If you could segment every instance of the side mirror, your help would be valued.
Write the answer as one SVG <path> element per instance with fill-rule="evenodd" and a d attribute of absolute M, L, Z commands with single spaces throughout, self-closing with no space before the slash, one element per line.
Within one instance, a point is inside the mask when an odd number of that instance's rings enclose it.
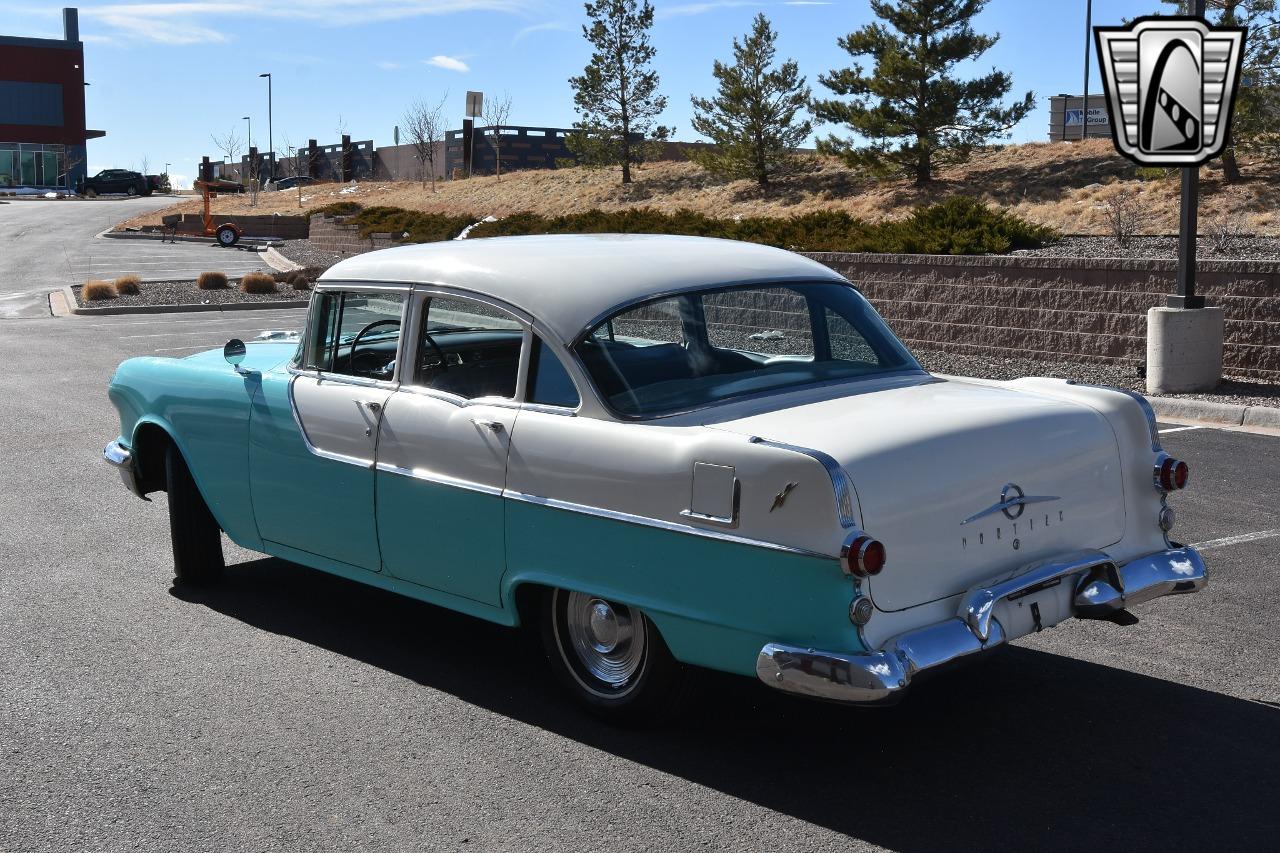
<path fill-rule="evenodd" d="M 223 354 L 226 361 L 238 371 L 240 370 L 239 365 L 245 360 L 247 353 L 247 349 L 245 343 L 239 339 L 231 339 L 224 345 Z"/>

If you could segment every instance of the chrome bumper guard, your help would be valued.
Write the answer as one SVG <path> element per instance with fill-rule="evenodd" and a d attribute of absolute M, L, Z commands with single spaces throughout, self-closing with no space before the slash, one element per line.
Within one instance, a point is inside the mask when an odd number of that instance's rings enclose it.
<path fill-rule="evenodd" d="M 138 497 L 148 500 L 141 490 L 137 479 L 132 452 L 117 441 L 113 440 L 104 447 L 103 454 L 105 461 L 117 468 L 122 481 L 127 488 Z"/>
<path fill-rule="evenodd" d="M 960 600 L 957 617 L 896 636 L 876 651 L 854 654 L 828 652 L 776 643 L 767 644 L 758 655 L 756 674 L 766 685 L 788 692 L 855 705 L 889 704 L 896 701 L 914 678 L 963 658 L 993 648 L 1011 640 L 994 614 L 998 602 L 1069 578 L 1074 582 L 1073 615 L 1081 619 L 1108 619 L 1128 607 L 1166 595 L 1194 593 L 1207 583 L 1206 568 L 1199 554 L 1188 546 L 1149 554 L 1119 567 L 1100 551 L 1090 551 L 1026 567 L 1019 572 L 970 589 Z"/>

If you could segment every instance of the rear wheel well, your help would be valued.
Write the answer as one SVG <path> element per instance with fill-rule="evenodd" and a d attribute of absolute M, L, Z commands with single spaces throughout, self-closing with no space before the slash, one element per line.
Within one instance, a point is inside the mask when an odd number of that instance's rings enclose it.
<path fill-rule="evenodd" d="M 516 587 L 513 594 L 515 608 L 519 627 L 537 630 L 539 625 L 540 616 L 538 608 L 543 598 L 549 591 L 549 587 L 534 583 L 526 583 Z"/>
<path fill-rule="evenodd" d="M 154 424 L 144 423 L 135 431 L 133 451 L 135 470 L 141 490 L 144 495 L 153 492 L 166 490 L 166 455 L 168 447 L 173 443 L 171 436 L 161 427 Z"/>

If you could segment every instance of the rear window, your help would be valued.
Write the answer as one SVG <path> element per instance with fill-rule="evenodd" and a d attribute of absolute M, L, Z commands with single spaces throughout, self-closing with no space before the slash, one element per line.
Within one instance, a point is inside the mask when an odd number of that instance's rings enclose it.
<path fill-rule="evenodd" d="M 574 348 L 603 398 L 619 414 L 642 417 L 686 411 L 730 399 L 833 381 L 851 380 L 905 370 L 920 370 L 919 365 L 859 293 L 851 286 L 826 283 L 780 284 L 678 294 L 624 309 L 597 326 Z"/>

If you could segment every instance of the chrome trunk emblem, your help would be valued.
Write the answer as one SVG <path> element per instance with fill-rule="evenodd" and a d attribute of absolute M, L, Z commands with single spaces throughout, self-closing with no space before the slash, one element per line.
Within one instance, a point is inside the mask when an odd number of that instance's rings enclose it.
<path fill-rule="evenodd" d="M 1001 511 L 1009 520 L 1016 520 L 1023 514 L 1026 505 L 1060 500 L 1057 496 L 1027 496 L 1022 488 L 1015 483 L 1008 483 L 1002 488 L 999 501 L 962 521 L 961 526 Z"/>

